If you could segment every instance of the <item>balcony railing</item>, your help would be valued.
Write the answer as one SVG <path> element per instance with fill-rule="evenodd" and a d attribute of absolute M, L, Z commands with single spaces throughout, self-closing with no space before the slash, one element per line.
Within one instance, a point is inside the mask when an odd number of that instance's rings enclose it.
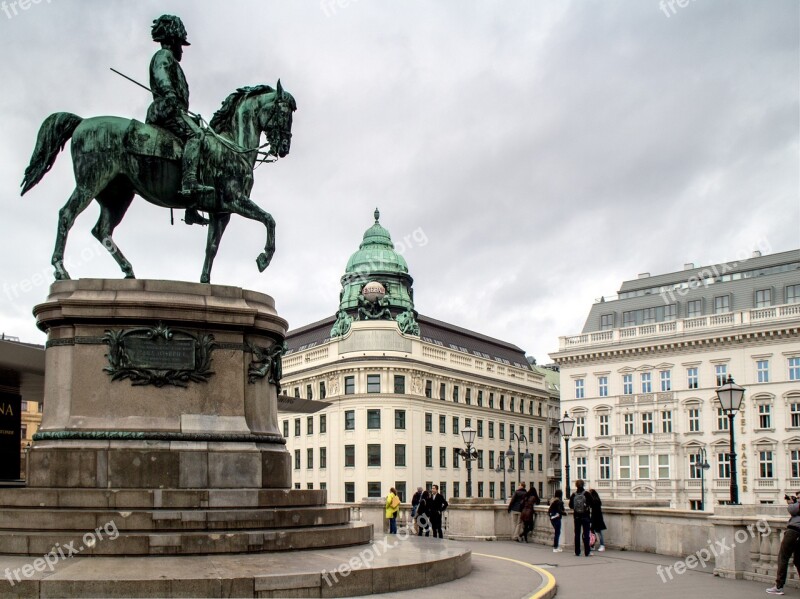
<path fill-rule="evenodd" d="M 560 351 L 581 347 L 620 343 L 636 338 L 644 338 L 656 336 L 669 336 L 721 328 L 739 327 L 773 321 L 796 320 L 800 315 L 800 303 L 795 303 L 763 308 L 683 319 L 658 323 L 652 323 L 639 326 L 619 328 L 576 335 L 560 337 Z"/>

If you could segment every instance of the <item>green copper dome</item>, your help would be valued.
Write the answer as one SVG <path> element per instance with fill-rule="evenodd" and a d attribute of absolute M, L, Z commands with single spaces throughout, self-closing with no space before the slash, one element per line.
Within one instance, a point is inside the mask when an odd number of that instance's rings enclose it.
<path fill-rule="evenodd" d="M 369 273 L 377 272 L 386 273 L 408 273 L 407 263 L 403 257 L 396 252 L 388 230 L 381 226 L 379 222 L 380 213 L 377 207 L 374 213 L 375 223 L 364 233 L 362 242 L 358 250 L 350 258 L 346 267 L 346 274 Z"/>

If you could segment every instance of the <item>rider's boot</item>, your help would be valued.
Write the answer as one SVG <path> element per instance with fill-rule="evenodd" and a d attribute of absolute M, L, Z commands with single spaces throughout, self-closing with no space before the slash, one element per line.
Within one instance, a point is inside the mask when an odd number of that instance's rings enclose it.
<path fill-rule="evenodd" d="M 200 145 L 201 141 L 198 136 L 187 141 L 184 151 L 183 160 L 183 171 L 182 184 L 180 194 L 190 199 L 199 200 L 202 196 L 215 193 L 215 189 L 210 186 L 202 184 L 198 181 L 198 172 L 200 153 Z M 207 225 L 210 221 L 200 215 L 195 207 L 192 206 L 186 209 L 184 221 L 188 225 L 196 224 Z"/>

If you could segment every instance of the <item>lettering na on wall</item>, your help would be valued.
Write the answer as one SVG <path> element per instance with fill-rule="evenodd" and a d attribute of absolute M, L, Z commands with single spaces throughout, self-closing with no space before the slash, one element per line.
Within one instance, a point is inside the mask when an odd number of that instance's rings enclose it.
<path fill-rule="evenodd" d="M 21 395 L 5 392 L 0 392 L 0 480 L 16 480 L 20 478 L 20 454 L 21 432 Z"/>

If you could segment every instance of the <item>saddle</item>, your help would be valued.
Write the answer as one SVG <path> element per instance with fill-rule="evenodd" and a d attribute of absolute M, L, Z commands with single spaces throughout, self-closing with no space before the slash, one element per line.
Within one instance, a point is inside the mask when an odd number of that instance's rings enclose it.
<path fill-rule="evenodd" d="M 143 123 L 133 118 L 123 137 L 123 147 L 132 154 L 155 157 L 168 160 L 181 161 L 183 154 L 183 144 L 178 137 L 166 129 L 153 125 Z"/>

